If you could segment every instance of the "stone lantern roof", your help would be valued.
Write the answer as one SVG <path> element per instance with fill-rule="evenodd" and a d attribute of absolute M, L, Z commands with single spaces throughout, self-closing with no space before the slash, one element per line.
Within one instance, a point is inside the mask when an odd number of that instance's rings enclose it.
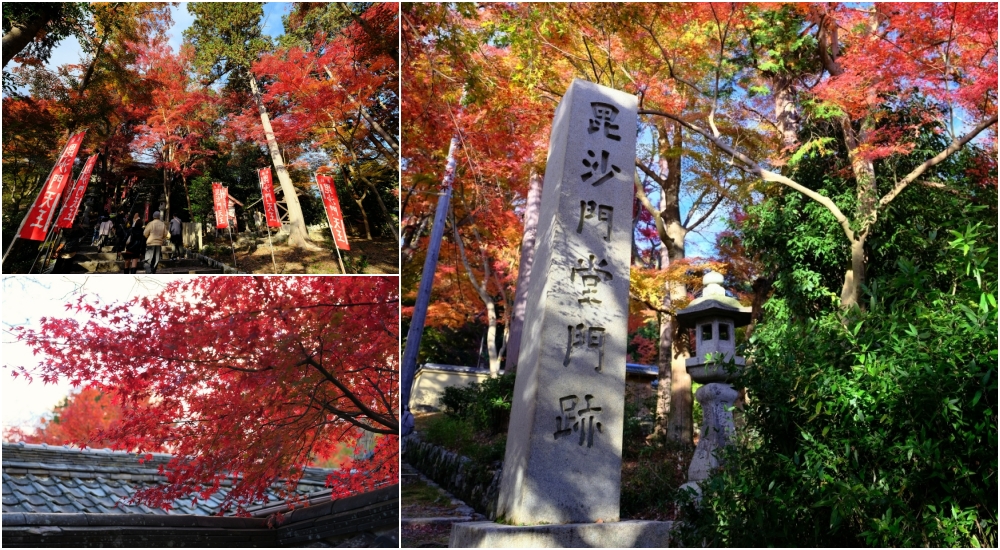
<path fill-rule="evenodd" d="M 742 306 L 735 298 L 727 296 L 722 286 L 723 276 L 715 271 L 707 273 L 703 278 L 704 289 L 701 297 L 694 300 L 685 308 L 677 312 L 676 316 L 678 320 L 680 328 L 694 328 L 699 320 L 708 317 L 723 317 L 732 319 L 736 327 L 747 326 L 751 321 L 751 308 Z"/>

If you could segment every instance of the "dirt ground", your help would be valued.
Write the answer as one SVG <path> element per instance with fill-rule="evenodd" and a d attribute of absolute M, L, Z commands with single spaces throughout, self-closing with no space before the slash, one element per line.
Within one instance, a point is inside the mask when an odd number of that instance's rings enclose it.
<path fill-rule="evenodd" d="M 276 266 L 278 274 L 337 274 L 342 273 L 330 239 L 321 240 L 314 235 L 314 239 L 321 250 L 313 251 L 290 247 L 283 244 L 273 244 L 274 262 L 272 264 L 271 249 L 266 238 L 259 239 L 255 250 L 246 245 L 237 247 L 236 256 L 236 268 L 247 273 L 274 274 Z M 341 251 L 341 255 L 348 274 L 360 273 L 367 274 L 397 274 L 399 253 L 397 241 L 383 238 L 369 241 L 360 239 L 350 241 L 351 251 Z M 228 265 L 233 265 L 233 254 L 226 249 L 225 253 L 216 253 L 211 256 Z"/>

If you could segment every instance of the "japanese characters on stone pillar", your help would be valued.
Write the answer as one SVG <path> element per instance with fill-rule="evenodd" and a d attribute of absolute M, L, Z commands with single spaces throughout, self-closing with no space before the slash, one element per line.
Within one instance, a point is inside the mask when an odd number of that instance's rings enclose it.
<path fill-rule="evenodd" d="M 515 524 L 613 522 L 619 519 L 627 318 L 637 115 L 636 97 L 589 82 L 574 80 L 557 108 L 552 128 L 542 198 L 535 261 L 531 277 L 497 515 Z"/>

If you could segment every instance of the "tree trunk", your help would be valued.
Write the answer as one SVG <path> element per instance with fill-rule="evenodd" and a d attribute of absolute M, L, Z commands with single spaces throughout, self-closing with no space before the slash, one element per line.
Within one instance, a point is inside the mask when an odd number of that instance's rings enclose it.
<path fill-rule="evenodd" d="M 359 178 L 363 181 L 375 198 L 386 221 L 386 224 L 391 226 L 392 222 L 392 218 L 376 187 L 369 179 L 364 176 L 359 174 Z"/>
<path fill-rule="evenodd" d="M 841 308 L 847 309 L 856 305 L 860 305 L 860 297 L 861 285 L 864 284 L 866 267 L 865 248 L 866 234 L 857 234 L 855 240 L 850 243 L 851 251 L 851 267 L 846 271 L 841 296 Z"/>
<path fill-rule="evenodd" d="M 778 129 L 782 139 L 782 146 L 789 153 L 798 147 L 798 136 L 801 119 L 795 99 L 795 90 L 790 77 L 783 75 L 779 75 L 770 79 L 775 99 L 775 113 Z"/>
<path fill-rule="evenodd" d="M 11 30 L 4 34 L 2 40 L 2 49 L 3 67 L 5 68 L 9 61 L 31 43 L 43 28 L 52 20 L 57 17 L 61 8 L 57 8 L 49 10 L 22 24 L 16 24 L 12 26 Z"/>
<path fill-rule="evenodd" d="M 365 198 L 367 193 L 363 193 L 359 199 L 353 191 L 353 185 L 352 188 L 351 197 L 358 206 L 361 213 L 366 234 L 366 240 L 371 241 L 372 237 L 369 223 L 367 215 L 362 204 L 363 199 Z"/>
<path fill-rule="evenodd" d="M 187 204 L 188 216 L 189 221 L 193 221 L 191 215 L 192 211 L 189 190 L 186 176 L 182 171 L 182 182 L 185 194 Z"/>
<path fill-rule="evenodd" d="M 669 329 L 671 334 L 672 352 L 670 359 L 671 378 L 670 389 L 670 410 L 666 435 L 666 440 L 685 445 L 693 445 L 693 399 L 690 375 L 686 372 L 686 360 L 689 355 L 688 351 L 681 347 L 677 335 L 678 323 L 675 316 L 669 315 Z M 671 295 L 671 304 L 675 303 L 687 293 L 683 285 L 671 283 L 669 291 Z"/>
<path fill-rule="evenodd" d="M 496 338 L 497 318 L 495 305 L 487 290 L 488 283 L 491 273 L 489 262 L 477 232 L 476 239 L 483 268 L 483 277 L 481 283 L 476 278 L 467 259 L 464 244 L 458 231 L 458 225 L 453 216 L 452 221 L 455 240 L 460 252 L 460 257 L 470 281 L 486 308 L 488 325 L 487 334 L 487 347 L 489 363 L 490 378 L 496 378 L 499 374 L 499 370 L 501 354 L 496 345 Z"/>
<path fill-rule="evenodd" d="M 524 217 L 524 233 L 521 246 L 519 272 L 516 287 L 509 330 L 506 367 L 506 372 L 516 372 L 517 365 L 527 299 L 527 295 L 533 262 L 539 217 L 543 179 L 542 175 L 532 172 L 529 178 L 529 187 Z"/>
<path fill-rule="evenodd" d="M 282 190 L 288 215 L 289 229 L 288 245 L 304 248 L 314 248 L 309 238 L 302 210 L 296 192 L 286 168 L 271 126 L 266 108 L 260 94 L 255 77 L 251 74 L 249 78 L 253 97 L 259 111 L 269 151 L 275 168 L 275 172 Z"/>
<path fill-rule="evenodd" d="M 693 399 L 691 393 L 691 380 L 686 370 L 685 361 L 688 355 L 687 351 L 679 346 L 677 340 L 677 321 L 673 315 L 666 313 L 667 319 L 661 322 L 658 365 L 657 411 L 658 415 L 655 434 L 675 443 L 688 444 L 693 443 Z M 659 235 L 662 244 L 661 255 L 661 265 L 665 267 L 685 257 L 685 240 L 687 231 L 682 224 L 680 207 L 681 167 L 683 140 L 683 131 L 679 124 L 671 124 L 672 128 L 664 125 L 659 141 L 661 156 L 665 161 L 667 174 L 662 183 Z M 685 296 L 687 290 L 681 285 L 669 284 L 665 290 L 664 309 L 671 310 L 673 304 Z"/>
<path fill-rule="evenodd" d="M 861 227 L 868 228 L 870 219 L 875 217 L 878 198 L 873 162 L 859 154 L 859 138 L 849 118 L 845 116 L 840 120 L 853 173 L 856 181 L 857 213 L 854 219 L 861 222 Z M 860 304 L 860 291 L 866 277 L 866 261 L 864 247 L 867 235 L 867 229 L 862 229 L 854 233 L 854 239 L 850 242 L 851 250 L 851 267 L 845 274 L 841 297 L 841 307 L 846 309 Z M 862 126 L 862 132 L 866 131 L 870 123 L 864 122 Z"/>
<path fill-rule="evenodd" d="M 399 146 L 394 136 L 388 133 L 367 111 L 363 105 L 359 102 L 345 89 L 334 79 L 334 76 L 328 67 L 324 65 L 324 69 L 331 81 L 335 86 L 343 91 L 351 102 L 358 108 L 360 114 L 377 134 L 381 136 L 390 147 L 395 154 L 394 160 L 398 161 L 399 150 Z"/>
<path fill-rule="evenodd" d="M 164 210 L 161 214 L 161 220 L 166 223 L 170 218 L 170 200 L 172 179 L 170 176 L 170 170 L 165 164 L 163 171 Z M 165 159 L 167 163 L 172 163 L 175 152 L 172 146 L 168 146 L 166 149 L 166 154 Z"/>
<path fill-rule="evenodd" d="M 403 238 L 401 248 L 401 261 L 403 266 L 407 265 L 411 260 L 417 248 L 420 237 L 426 228 L 430 221 L 430 217 L 426 215 L 420 217 L 419 223 L 409 226 L 403 233 Z"/>
<path fill-rule="evenodd" d="M 669 417 L 672 410 L 672 376 L 673 372 L 671 363 L 673 346 L 673 336 L 675 332 L 675 316 L 662 312 L 658 314 L 659 324 L 659 331 L 657 365 L 658 373 L 657 379 L 658 383 L 656 394 L 656 422 L 653 435 L 658 439 L 665 439 L 669 429 Z M 666 293 L 662 302 L 664 309 L 671 309 L 670 294 Z"/>
<path fill-rule="evenodd" d="M 170 219 L 169 215 L 170 209 L 170 183 L 169 170 L 164 167 L 163 179 L 164 201 L 165 206 L 162 220 L 165 221 Z"/>

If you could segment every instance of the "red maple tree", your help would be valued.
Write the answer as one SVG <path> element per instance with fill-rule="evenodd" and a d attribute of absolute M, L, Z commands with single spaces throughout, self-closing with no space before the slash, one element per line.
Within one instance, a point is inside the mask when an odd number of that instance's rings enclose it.
<path fill-rule="evenodd" d="M 136 493 L 137 502 L 166 509 L 174 499 L 190 496 L 207 499 L 226 478 L 235 482 L 220 508 L 225 511 L 262 501 L 266 490 L 278 481 L 289 496 L 307 463 L 329 459 L 345 445 L 354 446 L 366 431 L 377 436 L 373 453 L 358 454 L 327 479 L 335 498 L 397 481 L 398 477 L 398 295 L 395 280 L 375 277 L 331 278 L 205 277 L 170 283 L 159 296 L 134 299 L 125 303 L 104 304 L 84 294 L 66 309 L 90 316 L 84 323 L 74 318 L 44 318 L 39 329 L 15 328 L 15 335 L 43 358 L 36 367 L 17 366 L 15 375 L 47 382 L 66 378 L 74 385 L 89 385 L 110 396 L 122 410 L 121 421 L 98 431 L 96 437 L 109 441 L 113 448 L 143 453 L 164 448 L 176 456 L 163 470 L 169 483 Z"/>
<path fill-rule="evenodd" d="M 106 430 L 119 421 L 122 414 L 121 407 L 97 388 L 88 386 L 71 393 L 52 409 L 51 413 L 41 418 L 34 428 L 15 426 L 4 429 L 3 441 L 22 442 L 36 444 L 63 445 L 75 443 L 85 444 L 91 447 L 98 448 L 107 446 L 110 442 L 97 439 L 92 436 L 100 430 Z"/>

